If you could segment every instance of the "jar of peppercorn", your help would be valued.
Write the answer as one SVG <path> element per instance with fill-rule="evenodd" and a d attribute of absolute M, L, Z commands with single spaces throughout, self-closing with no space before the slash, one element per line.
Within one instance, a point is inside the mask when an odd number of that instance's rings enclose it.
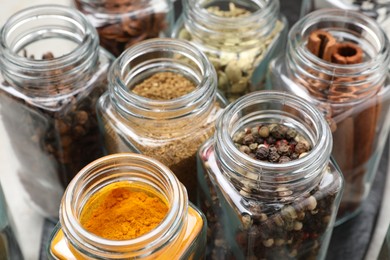
<path fill-rule="evenodd" d="M 321 113 L 313 106 L 303 99 L 283 92 L 269 91 L 260 91 L 246 95 L 228 106 L 218 120 L 214 138 L 206 142 L 200 149 L 198 155 L 199 206 L 206 215 L 208 223 L 207 256 L 211 259 L 323 259 L 326 253 L 338 207 L 343 186 L 342 176 L 330 158 L 332 146 L 331 132 Z"/>
<path fill-rule="evenodd" d="M 108 153 L 126 152 L 130 151 L 147 155 L 157 159 L 169 167 L 186 187 L 191 201 L 195 201 L 196 187 L 196 153 L 201 144 L 207 140 L 214 132 L 214 124 L 216 119 L 225 103 L 223 97 L 217 95 L 217 83 L 216 72 L 205 55 L 190 43 L 181 40 L 171 39 L 153 39 L 138 44 L 126 50 L 114 63 L 110 70 L 109 77 L 109 90 L 99 100 L 97 108 L 105 141 L 105 146 Z"/>
<path fill-rule="evenodd" d="M 273 88 L 290 92 L 303 97 L 321 110 L 331 128 L 334 144 L 332 155 L 342 171 L 345 181 L 345 188 L 336 222 L 341 223 L 357 214 L 362 203 L 370 191 L 388 135 L 390 126 L 390 85 L 388 69 L 390 62 L 390 53 L 389 42 L 383 31 L 375 21 L 365 15 L 355 12 L 331 9 L 313 12 L 296 23 L 290 31 L 286 55 L 280 57 L 271 63 L 269 82 Z"/>
<path fill-rule="evenodd" d="M 173 4 L 171 0 L 104 0 L 73 0 L 76 8 L 85 14 L 89 20 L 97 30 L 99 35 L 101 45 L 117 57 L 127 48 L 137 43 L 147 39 L 168 36 L 170 35 L 172 26 L 174 21 L 174 11 Z"/>
<path fill-rule="evenodd" d="M 3 122 L 20 165 L 18 172 L 21 182 L 35 205 L 47 216 L 58 217 L 58 208 L 64 189 L 77 172 L 87 164 L 103 154 L 103 150 L 96 117 L 95 106 L 97 99 L 106 89 L 107 72 L 113 58 L 109 53 L 100 48 L 96 31 L 81 13 L 71 8 L 53 5 L 44 5 L 23 10 L 13 15 L 2 28 L 0 34 L 0 71 L 0 111 Z"/>
<path fill-rule="evenodd" d="M 240 0 L 236 1 L 228 0 L 183 0 L 183 13 L 173 28 L 173 37 L 189 40 L 208 56 L 217 71 L 218 77 L 218 87 L 230 102 L 249 92 L 261 89 L 268 69 L 269 61 L 283 50 L 288 26 L 285 17 L 279 14 L 279 0 L 267 0 L 263 1 L 249 0 Z"/>
<path fill-rule="evenodd" d="M 60 208 L 60 222 L 55 229 L 49 242 L 48 255 L 50 259 L 187 259 L 201 259 L 204 255 L 206 240 L 206 221 L 204 215 L 195 207 L 189 203 L 185 188 L 168 168 L 156 160 L 143 155 L 126 153 L 107 156 L 99 159 L 82 169 L 69 185 L 64 195 Z"/>

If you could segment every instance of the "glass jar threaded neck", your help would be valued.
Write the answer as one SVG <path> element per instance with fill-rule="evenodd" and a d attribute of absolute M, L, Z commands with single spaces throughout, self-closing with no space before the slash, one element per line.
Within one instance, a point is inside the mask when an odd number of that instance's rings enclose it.
<path fill-rule="evenodd" d="M 228 106 L 219 119 L 216 128 L 216 134 L 214 139 L 216 155 L 222 171 L 235 187 L 240 191 L 243 183 L 255 192 L 246 194 L 250 197 L 259 197 L 266 200 L 293 199 L 312 190 L 315 186 L 319 184 L 329 160 L 332 147 L 331 133 L 328 125 L 318 110 L 301 98 L 283 92 L 273 91 L 259 91 L 245 96 Z M 233 140 L 234 134 L 243 129 L 260 123 L 265 124 L 277 123 L 283 124 L 295 129 L 299 132 L 305 134 L 312 145 L 312 150 L 304 157 L 284 163 L 273 163 L 255 159 L 240 151 L 236 146 Z M 282 189 L 290 192 L 280 192 Z"/>
<path fill-rule="evenodd" d="M 222 41 L 223 42 L 228 38 L 236 39 L 237 43 L 247 48 L 254 44 L 259 44 L 255 39 L 261 39 L 270 34 L 273 30 L 279 17 L 279 0 L 253 0 L 229 1 L 216 1 L 215 5 L 233 3 L 251 11 L 250 15 L 239 16 L 233 18 L 214 15 L 207 11 L 207 7 L 214 5 L 208 1 L 184 0 L 183 3 L 183 15 L 185 27 L 191 35 L 194 42 L 201 41 L 204 35 L 211 35 L 213 41 L 206 42 L 206 44 L 217 45 Z"/>
<path fill-rule="evenodd" d="M 189 118 L 193 115 L 200 115 L 211 109 L 216 99 L 216 90 L 217 78 L 215 70 L 206 56 L 190 43 L 181 40 L 173 39 L 153 39 L 142 42 L 128 49 L 116 60 L 111 68 L 109 75 L 109 88 L 111 100 L 117 111 L 124 117 L 128 119 L 131 118 L 147 121 L 154 120 L 171 122 L 177 119 Z M 194 90 L 189 93 L 174 99 L 166 100 L 157 100 L 143 97 L 131 91 L 131 88 L 138 84 L 143 80 L 159 72 L 170 72 L 180 74 L 192 81 L 196 86 Z"/>
<path fill-rule="evenodd" d="M 180 232 L 185 226 L 187 216 L 188 200 L 185 188 L 168 168 L 159 162 L 153 159 L 142 155 L 126 153 L 121 153 L 104 157 L 95 161 L 88 165 L 79 172 L 69 185 L 64 195 L 60 209 L 60 220 L 64 234 L 73 247 L 78 252 L 86 256 L 109 259 L 121 259 L 140 258 L 152 255 L 162 249 L 168 244 L 177 239 Z M 150 187 L 158 192 L 165 198 L 168 203 L 169 209 L 163 221 L 153 230 L 137 238 L 126 240 L 108 240 L 90 233 L 81 226 L 79 218 L 82 210 L 88 200 L 97 192 L 106 186 L 120 181 L 145 185 Z"/>
<path fill-rule="evenodd" d="M 34 100 L 41 102 L 52 100 L 56 98 L 60 99 L 64 96 L 82 88 L 95 70 L 99 55 L 99 43 L 96 31 L 81 13 L 73 9 L 58 5 L 41 5 L 25 9 L 13 15 L 6 23 L 0 31 L 0 45 L 2 72 L 4 79 L 21 93 Z M 42 52 L 42 58 L 38 56 L 38 52 Z"/>
<path fill-rule="evenodd" d="M 293 79 L 307 88 L 299 91 L 306 99 L 312 100 L 311 96 L 320 101 L 326 101 L 334 104 L 359 102 L 376 94 L 383 85 L 385 80 L 390 60 L 390 53 L 388 40 L 384 32 L 375 21 L 368 17 L 357 12 L 334 9 L 323 9 L 309 14 L 296 23 L 290 31 L 288 44 L 286 54 L 287 71 Z M 360 51 L 361 50 L 362 61 L 352 64 L 341 64 L 336 62 L 325 60 L 312 53 L 308 45 L 312 34 L 319 31 L 327 33 L 332 36 L 337 41 L 342 44 L 346 43 L 351 44 Z M 352 54 L 345 53 L 346 57 Z"/>

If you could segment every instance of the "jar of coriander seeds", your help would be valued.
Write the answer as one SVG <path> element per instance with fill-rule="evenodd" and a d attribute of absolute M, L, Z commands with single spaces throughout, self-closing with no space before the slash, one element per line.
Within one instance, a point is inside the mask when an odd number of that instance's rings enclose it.
<path fill-rule="evenodd" d="M 185 188 L 168 168 L 156 160 L 143 155 L 126 153 L 107 156 L 99 159 L 82 169 L 69 185 L 64 195 L 60 208 L 60 222 L 54 230 L 49 242 L 48 253 L 49 259 L 169 259 L 201 259 L 204 255 L 206 240 L 206 221 L 204 215 L 189 202 Z"/>
<path fill-rule="evenodd" d="M 331 127 L 334 144 L 332 155 L 342 171 L 345 181 L 345 189 L 338 213 L 337 222 L 340 223 L 351 218 L 358 213 L 361 205 L 367 197 L 376 174 L 390 128 L 390 94 L 389 75 L 390 53 L 389 42 L 384 32 L 374 20 L 360 13 L 335 9 L 328 9 L 313 12 L 296 23 L 290 31 L 288 45 L 285 56 L 281 56 L 271 63 L 269 82 L 273 88 L 289 92 L 301 96 L 320 109 Z"/>
<path fill-rule="evenodd" d="M 157 0 L 159 1 L 150 0 L 73 0 L 76 8 L 86 15 L 89 20 L 97 30 L 100 40 L 101 45 L 117 57 L 127 48 L 137 43 L 147 39 L 153 38 L 170 36 L 174 20 L 174 12 L 173 1 L 169 0 Z"/>
<path fill-rule="evenodd" d="M 190 40 L 202 51 L 207 55 L 213 64 L 218 74 L 218 87 L 228 99 L 232 101 L 249 92 L 262 88 L 270 59 L 277 55 L 283 50 L 286 39 L 287 27 L 286 19 L 279 12 L 279 0 L 242 0 L 234 1 L 230 0 L 212 1 L 183 0 L 183 12 L 173 30 L 173 37 Z"/>
<path fill-rule="evenodd" d="M 217 94 L 217 79 L 215 70 L 205 55 L 189 42 L 175 39 L 153 39 L 138 44 L 126 50 L 114 63 L 109 74 L 109 91 L 100 98 L 97 109 L 107 152 L 113 153 L 130 151 L 147 155 L 160 161 L 172 170 L 187 189 L 191 201 L 195 201 L 196 187 L 196 153 L 200 145 L 214 133 L 214 123 L 225 103 L 224 99 Z"/>
<path fill-rule="evenodd" d="M 11 16 L 0 31 L 0 71 L 0 110 L 2 119 L 13 149 L 20 163 L 18 171 L 20 179 L 30 198 L 40 211 L 49 217 L 59 217 L 57 208 L 63 193 L 64 189 L 78 171 L 87 164 L 104 154 L 98 127 L 95 106 L 97 99 L 106 89 L 107 72 L 113 58 L 109 53 L 99 47 L 99 41 L 96 31 L 83 15 L 75 9 L 54 5 L 42 5 L 23 10 Z"/>
<path fill-rule="evenodd" d="M 331 133 L 328 125 L 319 111 L 302 98 L 282 92 L 272 91 L 259 91 L 247 95 L 230 104 L 221 115 L 216 126 L 216 135 L 201 147 L 198 154 L 199 206 L 206 216 L 208 223 L 207 258 L 212 259 L 324 259 L 332 231 L 343 187 L 343 178 L 337 167 L 330 158 L 332 143 Z"/>

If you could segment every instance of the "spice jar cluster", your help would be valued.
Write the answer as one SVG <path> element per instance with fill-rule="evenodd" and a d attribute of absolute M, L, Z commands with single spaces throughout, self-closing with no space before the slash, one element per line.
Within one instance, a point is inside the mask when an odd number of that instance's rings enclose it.
<path fill-rule="evenodd" d="M 390 56 L 387 38 L 376 22 L 363 14 L 334 9 L 317 11 L 302 18 L 291 28 L 287 38 L 287 24 L 277 0 L 200 1 L 182 0 L 183 12 L 174 25 L 173 2 L 167 1 L 108 0 L 104 1 L 74 0 L 74 8 L 52 5 L 31 7 L 13 15 L 0 30 L 1 73 L 0 96 L 2 118 L 20 165 L 18 175 L 30 198 L 44 215 L 59 221 L 49 242 L 47 254 L 50 259 L 115 259 L 172 257 L 176 259 L 324 259 L 335 223 L 340 224 L 356 215 L 371 186 L 390 126 L 389 110 L 388 69 Z M 48 47 L 47 41 L 57 42 Z"/>

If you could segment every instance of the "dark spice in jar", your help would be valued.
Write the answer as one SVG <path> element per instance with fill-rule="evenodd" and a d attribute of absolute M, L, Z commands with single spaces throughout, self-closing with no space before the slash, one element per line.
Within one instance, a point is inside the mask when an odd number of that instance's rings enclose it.
<path fill-rule="evenodd" d="M 76 7 L 88 17 L 95 26 L 99 35 L 100 45 L 112 53 L 113 55 L 118 56 L 126 49 L 135 44 L 144 40 L 159 37 L 161 33 L 165 31 L 169 26 L 167 22 L 167 15 L 166 11 L 156 11 L 150 1 L 126 0 L 84 1 L 86 0 L 74 0 Z"/>
<path fill-rule="evenodd" d="M 11 87 L 8 82 L 3 82 L 0 97 L 2 118 L 13 148 L 21 164 L 19 175 L 24 186 L 33 201 L 47 211 L 50 215 L 54 216 L 58 214 L 58 206 L 52 204 L 55 199 L 36 187 L 36 180 L 30 177 L 37 175 L 37 179 L 44 178 L 50 185 L 59 182 L 64 189 L 81 168 L 103 155 L 102 145 L 96 117 L 95 103 L 107 86 L 105 74 L 94 83 L 95 85 L 91 91 L 81 91 L 71 96 L 57 100 L 53 99 L 52 110 L 36 103 L 31 103 L 22 97 L 11 95 L 2 89 Z M 59 82 L 46 89 L 48 95 L 62 93 L 69 94 L 65 82 Z M 43 54 L 42 59 L 53 59 L 54 55 L 50 52 Z M 49 187 L 54 189 L 60 199 L 62 193 L 61 187 Z M 24 86 L 26 90 L 36 88 L 27 82 Z M 54 76 L 64 72 L 59 70 L 53 72 Z M 23 53 L 27 58 L 27 52 Z M 35 58 L 31 55 L 30 60 Z"/>
<path fill-rule="evenodd" d="M 211 259 L 316 259 L 322 246 L 322 237 L 328 232 L 332 214 L 334 201 L 339 189 L 337 182 L 333 182 L 331 171 L 328 165 L 323 171 L 323 178 L 317 187 L 305 194 L 293 200 L 287 198 L 294 193 L 281 185 L 274 191 L 276 199 L 271 203 L 264 203 L 258 195 L 257 191 L 247 185 L 245 181 L 240 182 L 232 178 L 223 181 L 219 178 L 211 180 L 210 176 L 216 176 L 212 174 L 202 174 L 200 180 L 200 187 L 207 187 L 206 191 L 199 193 L 201 210 L 205 213 L 208 221 L 207 240 L 208 240 L 206 258 Z M 253 129 L 261 129 L 264 139 L 257 149 L 253 158 L 260 160 L 279 164 L 298 159 L 310 152 L 312 146 L 307 137 L 296 130 L 284 125 L 267 123 L 245 128 L 236 132 L 232 138 L 234 143 L 241 152 L 247 153 L 248 149 L 241 149 L 252 145 L 244 142 L 245 137 L 252 135 L 256 140 L 257 133 Z M 200 155 L 204 161 L 202 171 L 211 173 L 216 171 L 219 167 L 215 159 L 215 152 L 211 146 L 206 150 L 200 151 Z M 269 144 L 266 139 L 273 131 L 278 138 L 274 138 L 274 144 Z M 284 155 L 287 145 L 292 152 L 290 156 Z M 225 223 L 227 214 L 230 217 L 229 224 Z M 297 143 L 301 144 L 298 152 L 296 149 Z M 229 199 L 220 194 L 229 194 Z M 218 187 L 224 187 L 223 191 Z"/>
<path fill-rule="evenodd" d="M 306 138 L 295 130 L 281 124 L 277 124 L 263 124 L 243 129 L 235 134 L 232 139 L 239 150 L 259 160 L 275 163 L 284 163 L 298 158 L 311 150 L 311 145 Z"/>

